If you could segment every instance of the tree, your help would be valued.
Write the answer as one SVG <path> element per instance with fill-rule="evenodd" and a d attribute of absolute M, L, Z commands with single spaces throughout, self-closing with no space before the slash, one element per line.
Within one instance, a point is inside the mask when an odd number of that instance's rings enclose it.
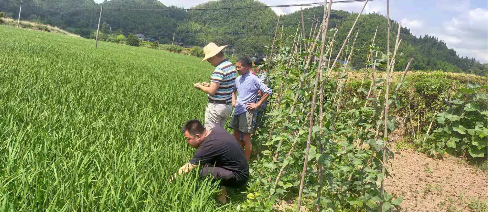
<path fill-rule="evenodd" d="M 129 36 L 127 38 L 126 42 L 128 45 L 135 46 L 140 46 L 140 39 L 136 36 L 133 34 L 129 34 Z"/>

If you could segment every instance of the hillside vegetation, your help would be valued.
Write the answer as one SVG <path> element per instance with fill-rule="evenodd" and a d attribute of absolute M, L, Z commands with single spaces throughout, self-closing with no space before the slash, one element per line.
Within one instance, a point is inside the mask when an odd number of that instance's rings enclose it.
<path fill-rule="evenodd" d="M 164 43 L 171 43 L 175 34 L 175 41 L 187 46 L 197 45 L 202 46 L 212 41 L 222 45 L 232 45 L 227 54 L 244 55 L 265 55 L 266 47 L 271 45 L 278 16 L 269 8 L 264 8 L 262 2 L 251 0 L 228 0 L 212 1 L 196 6 L 195 9 L 239 8 L 241 9 L 209 10 L 195 10 L 187 12 L 180 8 L 166 6 L 157 0 L 113 0 L 102 3 L 104 9 L 102 20 L 102 33 L 108 34 L 112 33 L 117 35 L 122 33 L 126 35 L 140 33 Z M 449 72 L 461 72 L 488 76 L 488 64 L 481 64 L 473 58 L 459 57 L 454 50 L 447 48 L 445 43 L 432 36 L 414 37 L 407 28 L 402 28 L 401 33 L 402 42 L 399 51 L 401 55 L 397 59 L 396 71 L 403 70 L 410 58 L 414 58 L 412 68 L 416 70 L 441 70 Z M 52 0 L 44 1 L 24 0 L 22 19 L 32 20 L 56 26 L 85 37 L 94 37 L 94 32 L 97 26 L 100 7 L 92 0 Z M 357 27 L 359 34 L 355 47 L 355 53 L 352 60 L 353 66 L 357 69 L 365 67 L 370 43 L 377 26 L 380 32 L 386 32 L 386 17 L 376 14 L 369 14 L 362 17 Z M 356 15 L 342 11 L 334 11 L 331 16 L 330 27 L 339 29 L 336 45 L 341 45 Z M 285 34 L 290 35 L 294 34 L 301 18 L 300 11 L 282 17 L 280 22 L 284 25 Z M 18 14 L 19 1 L 11 0 L 0 1 L 0 12 L 5 11 L 7 16 L 16 18 Z M 313 17 L 321 17 L 322 6 L 304 10 L 306 36 L 308 37 Z M 386 46 L 386 33 L 378 33 L 375 45 L 385 52 Z M 395 37 L 397 24 L 393 21 L 392 28 L 392 37 Z M 395 39 L 391 39 L 391 47 Z M 338 51 L 338 46 L 333 53 Z"/>

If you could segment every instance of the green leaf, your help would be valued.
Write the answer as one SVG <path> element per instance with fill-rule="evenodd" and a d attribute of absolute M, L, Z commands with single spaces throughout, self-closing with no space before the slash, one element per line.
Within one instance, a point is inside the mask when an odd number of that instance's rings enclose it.
<path fill-rule="evenodd" d="M 453 137 L 452 137 L 448 140 L 447 145 L 450 149 L 451 148 L 455 149 L 456 147 L 456 142 L 460 140 L 460 139 Z"/>
<path fill-rule="evenodd" d="M 477 158 L 484 157 L 485 151 L 481 150 L 474 146 L 471 146 L 469 149 L 469 153 L 473 158 Z"/>
<path fill-rule="evenodd" d="M 308 162 L 309 161 L 310 161 L 315 158 L 316 158 L 316 148 L 313 146 L 311 146 L 309 152 Z"/>
<path fill-rule="evenodd" d="M 386 212 L 391 209 L 391 203 L 387 202 L 384 202 L 382 206 L 382 211 L 385 212 Z"/>
<path fill-rule="evenodd" d="M 320 127 L 318 126 L 313 126 L 312 133 L 313 131 L 313 135 L 314 134 L 320 131 Z"/>
<path fill-rule="evenodd" d="M 351 205 L 361 207 L 363 206 L 363 201 L 359 200 L 351 200 L 353 201 L 348 201 Z"/>
<path fill-rule="evenodd" d="M 262 164 L 265 165 L 263 166 L 271 169 L 275 169 L 276 167 L 277 166 L 273 163 L 266 163 Z"/>
<path fill-rule="evenodd" d="M 467 111 L 471 112 L 472 111 L 476 111 L 477 109 L 470 103 L 469 103 L 465 105 L 464 110 Z"/>
<path fill-rule="evenodd" d="M 453 131 L 455 131 L 459 133 L 464 135 L 465 133 L 466 135 L 466 128 L 464 126 L 460 125 L 457 127 L 453 127 Z"/>
<path fill-rule="evenodd" d="M 475 93 L 475 90 L 474 89 L 464 88 L 460 88 L 459 90 L 464 93 L 467 94 L 471 94 Z"/>
<path fill-rule="evenodd" d="M 392 204 L 398 206 L 402 203 L 403 199 L 403 197 L 400 197 L 398 198 L 393 201 L 392 200 Z"/>
<path fill-rule="evenodd" d="M 459 105 L 464 103 L 465 102 L 458 99 L 454 99 L 456 100 L 452 100 L 448 102 Z"/>

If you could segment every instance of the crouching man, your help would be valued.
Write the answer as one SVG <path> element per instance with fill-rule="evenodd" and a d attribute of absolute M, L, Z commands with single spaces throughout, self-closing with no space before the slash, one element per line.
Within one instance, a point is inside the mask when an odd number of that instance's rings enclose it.
<path fill-rule="evenodd" d="M 198 149 L 192 159 L 178 170 L 179 175 L 187 173 L 200 166 L 200 176 L 205 177 L 210 176 L 217 180 L 220 180 L 221 192 L 217 195 L 216 199 L 222 203 L 226 203 L 226 186 L 236 188 L 245 185 L 249 176 L 249 169 L 247 160 L 243 150 L 240 145 L 231 134 L 218 125 L 210 130 L 205 129 L 199 120 L 189 120 L 184 126 L 182 130 L 187 141 L 190 146 Z"/>

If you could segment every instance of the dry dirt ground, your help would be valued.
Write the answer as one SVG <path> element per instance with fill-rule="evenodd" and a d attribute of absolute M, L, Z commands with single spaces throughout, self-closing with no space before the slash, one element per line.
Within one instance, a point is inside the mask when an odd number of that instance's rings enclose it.
<path fill-rule="evenodd" d="M 411 149 L 404 149 L 400 150 L 393 148 L 396 156 L 390 160 L 390 165 L 389 169 L 391 176 L 385 181 L 385 189 L 394 196 L 402 196 L 403 200 L 400 211 L 435 211 L 487 211 L 488 203 L 488 178 L 487 174 L 475 167 L 469 165 L 462 159 L 447 155 L 440 159 L 431 158 L 423 154 Z"/>

